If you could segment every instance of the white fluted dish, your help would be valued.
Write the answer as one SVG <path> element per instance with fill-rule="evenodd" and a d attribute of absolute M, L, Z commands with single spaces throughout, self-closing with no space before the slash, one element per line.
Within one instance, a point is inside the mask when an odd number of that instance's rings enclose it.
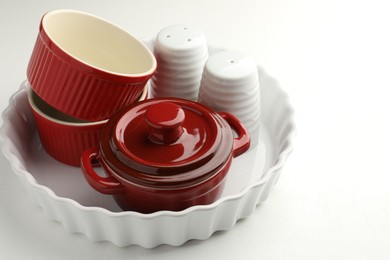
<path fill-rule="evenodd" d="M 26 86 L 22 86 L 10 99 L 9 107 L 3 112 L 4 123 L 1 129 L 2 152 L 10 163 L 12 169 L 33 199 L 50 219 L 60 222 L 67 231 L 81 233 L 93 241 L 109 241 L 118 246 L 138 245 L 146 248 L 150 248 L 163 244 L 178 246 L 192 239 L 203 240 L 209 238 L 215 231 L 231 229 L 239 219 L 250 216 L 258 204 L 263 202 L 278 179 L 285 161 L 292 150 L 292 140 L 294 133 L 293 112 L 286 95 L 279 87 L 276 81 L 259 68 L 259 72 L 262 89 L 261 139 L 255 149 L 234 159 L 229 172 L 224 192 L 217 201 L 209 205 L 195 206 L 179 212 L 161 211 L 150 214 L 144 214 L 128 211 L 122 212 L 111 197 L 98 193 L 87 184 L 79 168 L 67 166 L 56 161 L 46 154 L 41 145 L 32 114 L 28 105 Z"/>

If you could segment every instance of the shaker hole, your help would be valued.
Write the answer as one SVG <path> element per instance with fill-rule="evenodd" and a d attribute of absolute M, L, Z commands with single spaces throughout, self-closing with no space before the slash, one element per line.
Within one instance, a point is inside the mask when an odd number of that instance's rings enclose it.
<path fill-rule="evenodd" d="M 182 29 L 186 30 L 189 28 L 185 27 Z"/>
<path fill-rule="evenodd" d="M 190 42 L 193 40 L 190 38 L 188 38 L 187 41 Z"/>
<path fill-rule="evenodd" d="M 233 63 L 231 64 L 235 63 L 235 60 L 230 60 L 230 63 Z"/>
<path fill-rule="evenodd" d="M 170 38 L 172 36 L 170 35 L 166 35 L 166 38 Z"/>

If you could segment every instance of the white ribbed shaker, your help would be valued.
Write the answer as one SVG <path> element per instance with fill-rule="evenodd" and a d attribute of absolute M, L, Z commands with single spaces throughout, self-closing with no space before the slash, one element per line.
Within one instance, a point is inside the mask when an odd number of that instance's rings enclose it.
<path fill-rule="evenodd" d="M 195 101 L 197 100 L 203 69 L 208 56 L 208 48 L 205 36 L 202 31 L 192 26 L 180 25 L 174 25 L 165 28 L 158 33 L 154 49 L 154 53 L 156 57 L 158 65 L 157 71 L 151 80 L 150 97 L 177 97 Z"/>
<path fill-rule="evenodd" d="M 210 56 L 205 65 L 201 82 L 199 93 L 199 102 L 212 108 L 217 111 L 223 111 L 228 112 L 236 116 L 247 128 L 251 136 L 252 148 L 258 143 L 260 123 L 260 90 L 257 66 L 255 60 L 241 53 L 233 51 L 222 51 Z"/>

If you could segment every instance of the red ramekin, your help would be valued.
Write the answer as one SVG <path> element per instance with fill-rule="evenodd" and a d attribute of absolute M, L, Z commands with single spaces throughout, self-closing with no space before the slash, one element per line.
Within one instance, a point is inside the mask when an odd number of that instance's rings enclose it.
<path fill-rule="evenodd" d="M 153 53 L 139 40 L 124 30 L 103 19 L 83 12 L 70 10 L 56 10 L 47 13 L 42 17 L 39 33 L 30 60 L 27 71 L 27 77 L 33 89 L 45 102 L 64 113 L 73 117 L 90 121 L 96 121 L 107 119 L 116 111 L 125 106 L 137 101 L 147 82 L 155 72 L 157 63 Z"/>
<path fill-rule="evenodd" d="M 48 154 L 57 160 L 68 165 L 75 166 L 80 166 L 81 156 L 84 151 L 99 144 L 102 130 L 108 120 L 105 120 L 89 122 L 71 117 L 63 113 L 52 107 L 44 101 L 29 87 L 28 94 L 29 104 L 32 110 L 39 134 L 42 145 Z M 145 87 L 143 92 L 137 100 L 144 100 L 147 95 L 147 88 Z"/>

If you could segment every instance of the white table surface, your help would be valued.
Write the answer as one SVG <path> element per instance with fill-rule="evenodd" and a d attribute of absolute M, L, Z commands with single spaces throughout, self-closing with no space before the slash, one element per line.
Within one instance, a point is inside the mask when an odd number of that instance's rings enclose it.
<path fill-rule="evenodd" d="M 141 38 L 155 35 L 163 27 L 175 24 L 195 25 L 202 29 L 210 43 L 252 55 L 272 76 L 276 77 L 289 95 L 296 112 L 295 118 L 298 134 L 295 139 L 295 148 L 268 200 L 248 218 L 241 221 L 230 231 L 218 232 L 206 241 L 191 241 L 179 247 L 161 246 L 151 250 L 135 246 L 119 248 L 107 242 L 92 242 L 82 235 L 69 233 L 60 224 L 48 220 L 40 208 L 26 198 L 27 193 L 10 169 L 4 156 L 0 156 L 0 259 L 254 259 L 390 259 L 390 124 L 390 19 L 387 1 L 332 0 L 322 1 L 298 0 L 197 0 L 191 1 L 169 0 L 118 1 L 86 0 L 52 0 L 0 0 L 0 111 L 4 110 L 8 103 L 8 99 L 26 77 L 26 68 L 36 37 L 41 16 L 47 11 L 59 8 L 75 9 L 89 12 L 114 22 Z"/>

